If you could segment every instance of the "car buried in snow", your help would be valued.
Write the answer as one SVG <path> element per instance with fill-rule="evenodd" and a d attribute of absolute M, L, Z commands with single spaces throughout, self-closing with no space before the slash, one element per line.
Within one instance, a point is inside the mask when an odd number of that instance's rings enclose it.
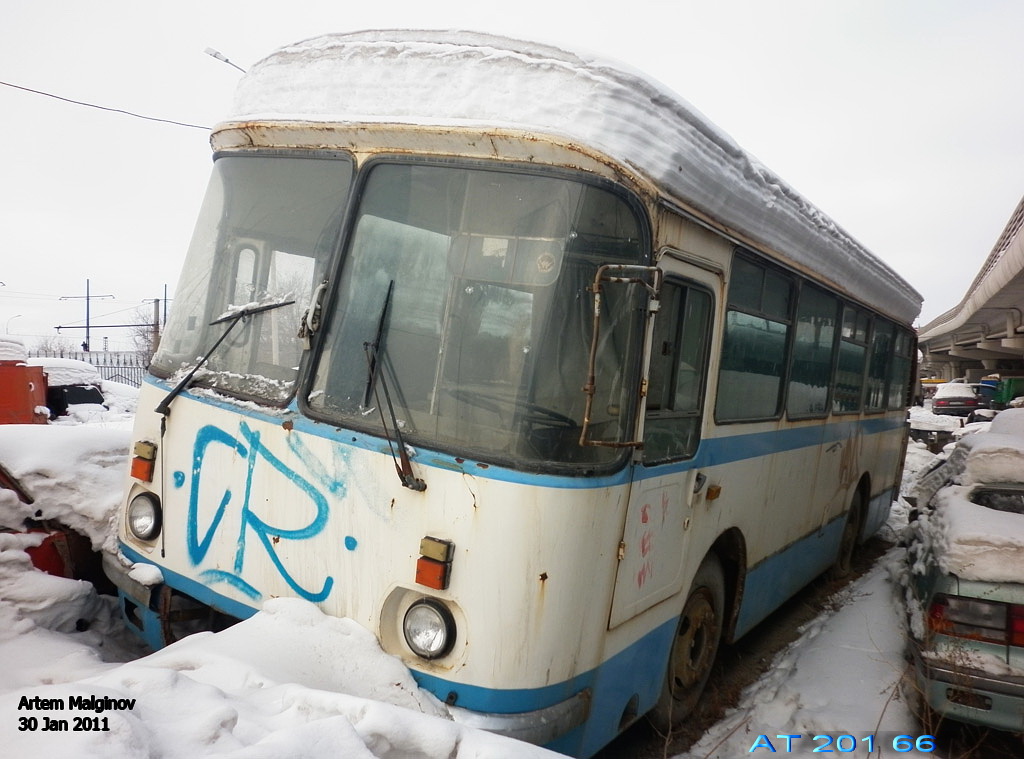
<path fill-rule="evenodd" d="M 988 407 L 978 396 L 972 386 L 966 383 L 950 382 L 938 386 L 932 400 L 932 410 L 934 414 L 970 417 L 977 409 Z"/>
<path fill-rule="evenodd" d="M 988 431 L 963 437 L 947 458 L 918 478 L 917 512 L 908 529 L 908 652 L 912 665 L 903 687 L 909 704 L 930 732 L 936 730 L 944 719 L 1013 732 L 1024 732 L 1024 409 L 1012 409 L 997 415 Z"/>

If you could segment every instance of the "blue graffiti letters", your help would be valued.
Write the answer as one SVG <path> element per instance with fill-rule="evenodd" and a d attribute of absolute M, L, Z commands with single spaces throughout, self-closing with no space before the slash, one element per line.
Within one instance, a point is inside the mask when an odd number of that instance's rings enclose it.
<path fill-rule="evenodd" d="M 240 517 L 232 573 L 220 567 L 204 571 L 201 576 L 206 582 L 226 582 L 255 600 L 263 595 L 242 577 L 249 536 L 254 535 L 281 577 L 296 594 L 309 601 L 318 602 L 327 598 L 334 586 L 334 577 L 326 576 L 319 591 L 302 587 L 284 563 L 278 549 L 279 540 L 303 541 L 320 534 L 326 526 L 329 513 L 328 500 L 317 488 L 274 455 L 261 441 L 260 433 L 242 421 L 238 437 L 209 424 L 197 431 L 193 451 L 192 473 L 186 534 L 188 554 L 193 565 L 197 566 L 206 559 L 214 538 L 235 495 L 231 489 L 225 489 L 219 498 L 219 502 L 204 530 L 200 528 L 201 477 L 205 463 L 209 467 L 208 457 L 215 447 L 225 447 L 246 462 L 246 473 L 242 499 L 238 506 Z M 253 501 L 254 474 L 259 463 L 268 464 L 314 506 L 312 520 L 297 529 L 271 525 L 257 514 L 259 501 Z"/>

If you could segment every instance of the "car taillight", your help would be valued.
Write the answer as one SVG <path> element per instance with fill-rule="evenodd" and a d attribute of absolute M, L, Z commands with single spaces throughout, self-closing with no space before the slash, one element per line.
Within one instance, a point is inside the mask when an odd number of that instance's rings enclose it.
<path fill-rule="evenodd" d="M 945 400 L 935 400 L 934 402 L 934 406 L 948 406 L 949 402 Z"/>
<path fill-rule="evenodd" d="M 1024 605 L 1003 603 L 941 594 L 936 594 L 929 609 L 928 620 L 929 627 L 934 633 L 980 641 L 1019 646 L 1024 646 Z"/>
<path fill-rule="evenodd" d="M 1024 647 L 1024 605 L 1010 605 L 1009 633 L 1010 639 L 1010 645 Z"/>

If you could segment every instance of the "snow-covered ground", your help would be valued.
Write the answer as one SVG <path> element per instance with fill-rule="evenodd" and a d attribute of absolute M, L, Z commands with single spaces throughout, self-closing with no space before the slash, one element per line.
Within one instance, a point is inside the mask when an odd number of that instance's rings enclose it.
<path fill-rule="evenodd" d="M 42 540 L 42 534 L 0 534 L 0 755 L 14 757 L 333 757 L 554 757 L 550 752 L 459 726 L 443 717 L 443 705 L 418 688 L 402 663 L 381 651 L 373 636 L 351 621 L 327 617 L 305 601 L 279 599 L 268 602 L 261 613 L 223 632 L 195 635 L 148 657 L 124 631 L 109 597 L 97 595 L 90 584 L 51 576 L 34 570 L 24 549 Z M 902 571 L 901 549 L 894 548 L 868 574 L 844 590 L 834 607 L 804 627 L 800 638 L 780 654 L 767 674 L 744 693 L 739 705 L 692 747 L 686 757 L 732 757 L 769 752 L 766 739 L 778 753 L 811 753 L 816 734 L 848 734 L 861 741 L 873 734 L 886 747 L 897 733 L 916 737 L 920 731 L 895 689 L 903 670 L 903 617 L 891 579 Z M 26 516 L 61 519 L 88 536 L 95 548 L 113 548 L 112 522 L 125 472 L 131 413 L 121 405 L 84 424 L 0 427 L 0 459 L 37 499 L 30 507 L 20 503 L 12 491 L 0 490 L 0 524 L 18 527 Z M 44 720 L 73 719 L 90 717 L 79 725 L 110 729 L 79 732 L 43 731 Z M 935 457 L 919 444 L 908 451 L 906 483 Z M 886 529 L 899 530 L 906 520 L 906 506 L 900 501 Z M 98 700 L 107 710 L 71 709 L 74 697 Z M 62 710 L 24 709 L 38 700 L 62 700 Z M 39 720 L 36 730 L 25 730 L 27 717 Z"/>

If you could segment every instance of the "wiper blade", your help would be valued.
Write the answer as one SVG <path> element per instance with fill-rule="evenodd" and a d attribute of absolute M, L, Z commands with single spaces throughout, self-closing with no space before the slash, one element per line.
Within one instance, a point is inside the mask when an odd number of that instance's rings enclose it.
<path fill-rule="evenodd" d="M 206 362 L 226 338 L 236 324 L 244 318 L 250 316 L 293 304 L 294 300 L 248 306 L 221 316 L 208 324 L 211 326 L 227 322 L 228 326 L 210 349 L 187 374 L 168 394 L 154 410 L 165 417 L 169 415 L 171 402 L 188 386 L 197 372 Z"/>
<path fill-rule="evenodd" d="M 382 348 L 382 340 L 384 336 L 386 325 L 394 288 L 394 280 L 390 280 L 382 307 L 373 343 L 364 343 L 364 350 L 367 351 L 369 366 L 362 406 L 368 408 L 379 369 L 379 358 Z"/>
<path fill-rule="evenodd" d="M 411 464 L 394 410 L 385 376 L 382 357 L 384 336 L 395 283 L 391 279 L 383 302 L 374 341 L 363 343 L 368 362 L 368 374 L 364 397 L 363 407 L 368 409 L 371 394 L 375 400 L 380 415 L 382 427 L 401 483 L 404 487 L 420 492 L 426 490 L 426 483 L 415 476 Z M 395 439 L 391 437 L 381 404 L 377 396 L 375 382 L 379 378 L 387 406 Z"/>
<path fill-rule="evenodd" d="M 210 322 L 210 326 L 230 321 L 236 322 L 242 318 L 286 306 L 294 304 L 294 300 L 278 302 L 247 305 L 236 311 L 230 311 Z"/>

